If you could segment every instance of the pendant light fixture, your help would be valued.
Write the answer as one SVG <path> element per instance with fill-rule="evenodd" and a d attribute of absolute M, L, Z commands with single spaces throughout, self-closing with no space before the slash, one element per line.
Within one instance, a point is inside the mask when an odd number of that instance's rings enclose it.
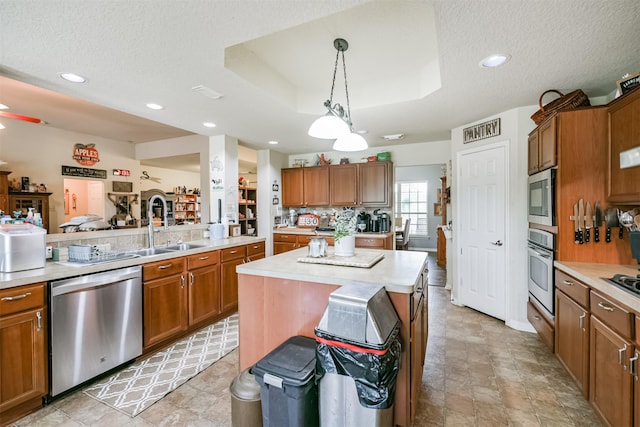
<path fill-rule="evenodd" d="M 334 40 L 334 46 L 337 50 L 331 90 L 329 99 L 324 102 L 324 106 L 327 108 L 327 114 L 315 120 L 310 127 L 308 133 L 310 136 L 322 139 L 336 139 L 332 148 L 337 151 L 360 151 L 368 148 L 367 141 L 360 135 L 353 132 L 351 118 L 346 71 L 346 66 L 344 58 L 344 53 L 348 48 L 348 42 L 343 39 L 339 38 Z M 344 82 L 345 82 L 345 91 L 347 106 L 347 111 L 338 103 L 332 105 L 339 58 L 342 58 Z"/>

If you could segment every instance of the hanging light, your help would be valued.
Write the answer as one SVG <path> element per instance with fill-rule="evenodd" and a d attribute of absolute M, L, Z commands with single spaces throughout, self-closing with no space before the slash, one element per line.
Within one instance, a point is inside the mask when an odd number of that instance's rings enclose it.
<path fill-rule="evenodd" d="M 334 40 L 334 46 L 337 50 L 331 90 L 329 99 L 325 101 L 323 105 L 327 108 L 327 114 L 315 120 L 310 127 L 308 133 L 310 136 L 322 139 L 336 139 L 333 149 L 337 151 L 360 151 L 368 148 L 366 141 L 361 135 L 353 132 L 351 118 L 344 53 L 348 48 L 348 42 L 343 39 L 339 38 Z M 347 111 L 338 103 L 332 105 L 338 64 L 341 55 L 342 58 L 344 79 L 345 83 L 345 91 L 347 106 Z"/>

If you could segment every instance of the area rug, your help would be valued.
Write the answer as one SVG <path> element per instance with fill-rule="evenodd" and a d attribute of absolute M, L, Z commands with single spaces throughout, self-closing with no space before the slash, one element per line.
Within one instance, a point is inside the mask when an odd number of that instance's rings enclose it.
<path fill-rule="evenodd" d="M 235 314 L 193 334 L 168 348 L 130 366 L 107 379 L 94 384 L 84 390 L 85 394 L 129 416 L 134 417 L 173 390 L 208 367 L 238 346 L 238 315 Z"/>

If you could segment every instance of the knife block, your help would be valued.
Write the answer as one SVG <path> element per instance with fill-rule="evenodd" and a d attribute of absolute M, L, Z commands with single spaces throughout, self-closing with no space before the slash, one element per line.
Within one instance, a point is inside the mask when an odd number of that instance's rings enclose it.
<path fill-rule="evenodd" d="M 628 233 L 630 238 L 630 242 L 632 257 L 637 260 L 640 265 L 640 231 L 634 231 Z"/>

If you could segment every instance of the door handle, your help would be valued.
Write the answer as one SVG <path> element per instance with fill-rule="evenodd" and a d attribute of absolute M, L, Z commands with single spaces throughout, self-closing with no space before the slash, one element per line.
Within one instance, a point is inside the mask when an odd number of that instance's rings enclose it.
<path fill-rule="evenodd" d="M 620 366 L 621 364 L 626 371 L 626 367 L 627 366 L 623 365 L 623 355 L 626 351 L 627 350 L 627 346 L 628 345 L 624 344 L 624 347 L 620 349 L 618 349 L 618 362 Z"/>
<path fill-rule="evenodd" d="M 504 243 L 500 240 L 498 240 L 494 242 L 489 242 L 492 244 L 498 246 L 502 246 L 503 244 Z"/>

